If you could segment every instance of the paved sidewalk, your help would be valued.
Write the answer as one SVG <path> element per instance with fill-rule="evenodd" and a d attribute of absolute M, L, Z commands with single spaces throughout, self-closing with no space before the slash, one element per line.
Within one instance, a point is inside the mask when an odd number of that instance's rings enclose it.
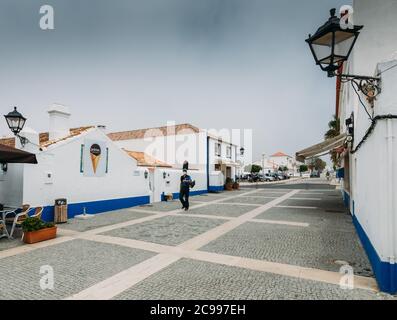
<path fill-rule="evenodd" d="M 309 181 L 296 181 L 275 186 L 265 185 L 260 188 L 249 188 L 238 191 L 192 197 L 191 211 L 185 212 L 180 210 L 180 204 L 176 201 L 145 206 L 101 214 L 92 219 L 83 221 L 71 220 L 67 225 L 60 225 L 59 238 L 31 246 L 0 240 L 0 262 L 2 266 L 0 299 L 392 299 L 392 297 L 378 292 L 370 265 L 353 227 L 351 217 L 344 211 L 340 192 L 319 180 Z M 54 272 L 54 288 L 45 290 L 40 289 L 41 266 L 51 266 Z M 339 287 L 342 275 L 339 271 L 343 265 L 349 265 L 353 273 L 354 289 L 348 290 Z"/>

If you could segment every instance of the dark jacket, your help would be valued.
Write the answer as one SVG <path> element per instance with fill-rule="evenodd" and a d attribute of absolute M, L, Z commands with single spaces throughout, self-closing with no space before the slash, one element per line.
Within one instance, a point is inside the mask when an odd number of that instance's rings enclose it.
<path fill-rule="evenodd" d="M 191 186 L 192 180 L 190 176 L 188 175 L 184 176 L 181 176 L 180 180 L 181 182 L 180 184 L 180 188 L 185 190 L 189 190 L 190 186 Z"/>

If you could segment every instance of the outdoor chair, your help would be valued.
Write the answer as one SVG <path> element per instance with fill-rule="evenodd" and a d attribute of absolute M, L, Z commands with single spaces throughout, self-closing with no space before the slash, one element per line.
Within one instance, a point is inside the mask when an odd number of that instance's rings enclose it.
<path fill-rule="evenodd" d="M 6 226 L 5 222 L 1 219 L 0 220 L 0 239 L 4 237 L 8 238 L 9 237 Z"/>
<path fill-rule="evenodd" d="M 8 237 L 12 238 L 16 227 L 20 227 L 25 219 L 29 217 L 28 213 L 30 209 L 30 205 L 24 204 L 21 208 L 14 211 L 7 212 L 5 216 L 5 220 L 6 224 L 12 224 L 11 230 Z M 11 217 L 6 217 L 9 215 L 14 215 Z"/>
<path fill-rule="evenodd" d="M 29 217 L 34 218 L 42 219 L 41 218 L 43 210 L 43 207 L 37 207 L 33 209 L 31 209 L 33 214 L 29 214 Z"/>

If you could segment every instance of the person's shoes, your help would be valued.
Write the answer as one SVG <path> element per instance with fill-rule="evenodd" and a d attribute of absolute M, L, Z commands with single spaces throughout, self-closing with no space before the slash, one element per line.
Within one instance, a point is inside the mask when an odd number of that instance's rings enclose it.
<path fill-rule="evenodd" d="M 184 207 L 180 208 L 183 210 L 186 208 Z"/>
<path fill-rule="evenodd" d="M 188 208 L 184 208 L 185 212 L 186 211 L 190 210 Z"/>

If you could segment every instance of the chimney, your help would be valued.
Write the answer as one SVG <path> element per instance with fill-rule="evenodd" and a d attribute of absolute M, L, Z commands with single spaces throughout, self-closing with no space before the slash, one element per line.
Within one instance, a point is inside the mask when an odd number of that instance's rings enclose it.
<path fill-rule="evenodd" d="M 106 134 L 107 129 L 105 125 L 97 125 L 97 128 L 105 134 Z"/>
<path fill-rule="evenodd" d="M 55 140 L 63 138 L 70 135 L 70 128 L 69 123 L 70 115 L 69 108 L 65 106 L 58 104 L 54 104 L 47 110 L 50 119 L 49 124 L 49 140 Z"/>

